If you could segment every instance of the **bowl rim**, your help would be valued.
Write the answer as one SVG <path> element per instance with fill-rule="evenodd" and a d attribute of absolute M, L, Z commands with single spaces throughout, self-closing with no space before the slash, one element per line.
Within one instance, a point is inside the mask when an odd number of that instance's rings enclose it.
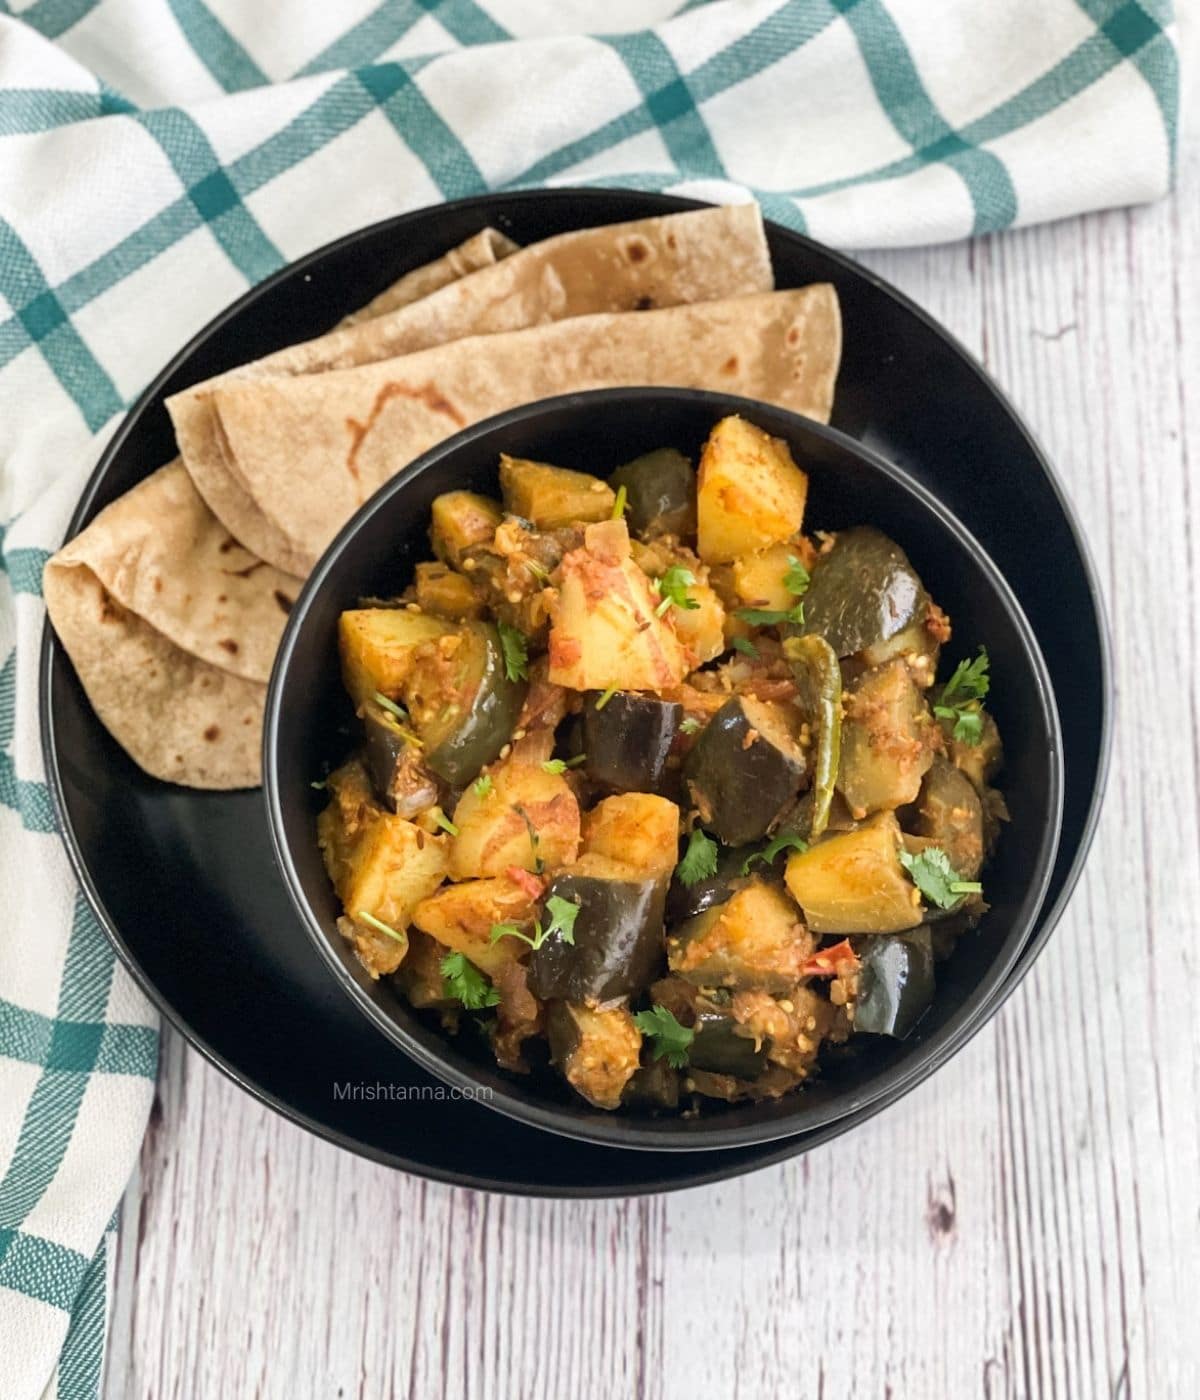
<path fill-rule="evenodd" d="M 987 972 L 960 1009 L 910 1059 L 876 1074 L 868 1085 L 809 1112 L 812 1120 L 798 1126 L 784 1114 L 769 1124 L 713 1125 L 674 1134 L 672 1118 L 644 1119 L 612 1115 L 573 1119 L 548 1102 L 538 1103 L 495 1084 L 483 1105 L 539 1129 L 604 1146 L 634 1150 L 703 1151 L 743 1147 L 814 1132 L 885 1097 L 890 1103 L 923 1080 L 966 1044 L 1004 999 L 1004 986 L 1037 921 L 1052 874 L 1061 832 L 1064 794 L 1062 736 L 1052 682 L 1034 631 L 1002 573 L 972 533 L 931 491 L 885 457 L 836 429 L 764 402 L 711 390 L 641 387 L 578 391 L 522 405 L 476 423 L 431 448 L 378 489 L 341 528 L 319 558 L 293 606 L 277 652 L 268 687 L 263 728 L 263 794 L 274 860 L 301 922 L 335 980 L 365 1017 L 400 1050 L 452 1088 L 478 1090 L 481 1081 L 430 1050 L 382 1010 L 358 983 L 333 946 L 305 895 L 286 834 L 278 768 L 279 735 L 286 678 L 306 621 L 331 572 L 369 519 L 386 510 L 422 477 L 458 451 L 505 428 L 567 409 L 578 412 L 599 404 L 669 401 L 706 405 L 716 414 L 765 410 L 853 455 L 912 497 L 960 542 L 1010 615 L 1030 664 L 1050 743 L 1046 758 L 1046 817 L 1037 859 L 1022 900 L 1022 910 Z M 803 1095 L 795 1095 L 798 1113 L 803 1109 Z"/>

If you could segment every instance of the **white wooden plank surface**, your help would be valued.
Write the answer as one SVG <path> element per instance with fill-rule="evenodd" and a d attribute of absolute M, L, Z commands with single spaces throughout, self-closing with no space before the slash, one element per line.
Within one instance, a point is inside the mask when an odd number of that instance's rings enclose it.
<path fill-rule="evenodd" d="M 107 1384 L 108 1397 L 494 1396 L 684 1397 L 1072 1397 L 1189 1397 L 1200 1394 L 1200 1056 L 1200 822 L 1197 706 L 1200 572 L 1200 173 L 1193 162 L 1174 201 L 938 249 L 870 256 L 867 261 L 929 308 L 984 360 L 1039 433 L 1072 490 L 1104 578 L 1116 640 L 1119 722 L 1107 808 L 1089 869 L 1067 917 L 1030 977 L 991 1025 L 929 1083 L 862 1129 L 799 1160 L 725 1185 L 633 1202 L 568 1203 L 512 1200 L 424 1184 L 354 1158 L 307 1136 L 249 1100 L 169 1034 L 157 1108 L 125 1210 Z"/>

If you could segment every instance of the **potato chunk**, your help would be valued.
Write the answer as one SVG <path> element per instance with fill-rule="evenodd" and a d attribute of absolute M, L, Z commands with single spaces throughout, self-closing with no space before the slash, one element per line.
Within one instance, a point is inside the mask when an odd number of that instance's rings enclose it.
<path fill-rule="evenodd" d="M 445 880 L 449 842 L 386 810 L 374 801 L 363 766 L 356 759 L 333 774 L 328 782 L 333 798 L 318 818 L 318 840 L 328 873 L 347 915 L 338 925 L 355 947 L 364 966 L 375 977 L 394 971 L 402 962 L 407 946 L 404 938 L 414 907 Z M 360 918 L 364 911 L 403 936 L 397 941 Z"/>
<path fill-rule="evenodd" d="M 673 626 L 655 613 L 660 600 L 647 577 L 632 559 L 628 531 L 623 521 L 607 521 L 587 527 L 584 547 L 569 551 L 562 560 L 560 590 L 553 608 L 549 642 L 550 682 L 577 690 L 623 689 L 661 691 L 680 682 L 688 669 L 688 655 Z"/>
<path fill-rule="evenodd" d="M 809 927 L 819 934 L 896 933 L 919 926 L 924 916 L 917 892 L 898 861 L 902 835 L 894 813 L 881 813 L 855 830 L 826 837 L 805 852 L 793 854 L 788 860 L 785 879 L 789 890 L 804 912 Z"/>
<path fill-rule="evenodd" d="M 580 811 L 573 791 L 563 776 L 511 760 L 490 770 L 491 785 L 481 796 L 472 784 L 464 793 L 453 812 L 458 834 L 453 840 L 450 858 L 450 877 L 456 880 L 504 875 L 512 866 L 529 871 L 549 870 L 572 863 L 578 854 L 580 841 Z"/>
<path fill-rule="evenodd" d="M 669 875 L 678 861 L 679 829 L 679 807 L 673 802 L 653 794 L 633 792 L 616 795 L 603 800 L 585 816 L 583 824 L 583 853 L 605 856 L 628 865 L 643 875 Z"/>
<path fill-rule="evenodd" d="M 361 704 L 376 691 L 394 699 L 399 695 L 411 670 L 415 651 L 422 644 L 451 630 L 445 621 L 408 608 L 368 608 L 343 611 L 339 619 L 339 647 L 344 683 L 356 705 Z"/>
<path fill-rule="evenodd" d="M 732 566 L 732 581 L 740 606 L 785 611 L 793 607 L 798 599 L 786 588 L 785 577 L 791 565 L 789 559 L 798 558 L 797 546 L 787 543 L 779 543 L 759 552 L 745 555 L 735 560 Z"/>
<path fill-rule="evenodd" d="M 606 520 L 611 516 L 615 500 L 613 489 L 599 478 L 586 473 L 502 454 L 500 461 L 500 482 L 506 509 L 542 529 L 551 529 L 579 522 L 594 522 Z"/>
<path fill-rule="evenodd" d="M 807 475 L 795 465 L 787 445 L 735 415 L 721 420 L 712 431 L 701 455 L 698 482 L 698 553 L 707 563 L 728 562 L 793 537 L 802 527 L 807 493 Z"/>
<path fill-rule="evenodd" d="M 491 929 L 494 924 L 512 924 L 531 932 L 534 915 L 533 900 L 523 887 L 506 877 L 465 881 L 445 886 L 419 903 L 413 911 L 412 921 L 416 928 L 433 938 L 447 950 L 460 952 L 479 969 L 495 978 L 505 966 L 521 957 L 529 949 L 521 940 L 509 937 L 491 941 Z"/>

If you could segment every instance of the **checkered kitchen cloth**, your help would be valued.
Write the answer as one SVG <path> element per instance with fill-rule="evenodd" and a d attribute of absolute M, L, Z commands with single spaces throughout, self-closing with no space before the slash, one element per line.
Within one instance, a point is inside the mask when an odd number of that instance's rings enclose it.
<path fill-rule="evenodd" d="M 330 238 L 394 212 L 476 192 L 552 183 L 625 185 L 723 199 L 757 197 L 771 217 L 843 247 L 929 242 L 1161 195 L 1172 181 L 1179 85 L 1170 0 L 408 0 L 0 0 L 0 658 L 0 1130 L 0 1391 L 7 1400 L 95 1395 L 101 1378 L 110 1221 L 139 1148 L 156 1070 L 156 1017 L 113 957 L 70 875 L 54 830 L 38 746 L 35 696 L 41 571 L 103 442 L 126 407 L 170 353 L 247 286 Z"/>

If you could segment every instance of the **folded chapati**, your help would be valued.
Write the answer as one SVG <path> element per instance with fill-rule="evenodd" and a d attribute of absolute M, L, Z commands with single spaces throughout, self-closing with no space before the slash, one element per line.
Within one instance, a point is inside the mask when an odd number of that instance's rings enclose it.
<path fill-rule="evenodd" d="M 479 269 L 493 264 L 517 250 L 519 245 L 495 229 L 486 228 L 445 255 L 406 274 L 387 288 L 366 305 L 342 319 L 341 326 L 353 325 L 398 309 L 429 295 L 446 285 Z"/>
<path fill-rule="evenodd" d="M 50 617 L 101 721 L 143 768 L 157 776 L 199 787 L 244 787 L 259 782 L 259 746 L 265 686 L 287 615 L 301 583 L 249 554 L 229 536 L 204 504 L 179 461 L 158 470 L 112 504 L 47 563 L 42 584 Z"/>
<path fill-rule="evenodd" d="M 151 775 L 193 787 L 226 789 L 256 786 L 260 781 L 261 728 L 267 681 L 287 613 L 299 592 L 300 581 L 273 568 L 242 548 L 214 517 L 178 460 L 158 470 L 112 504 L 46 564 L 43 586 L 49 616 L 99 719 L 134 760 Z M 395 282 L 351 320 L 389 312 L 510 253 L 516 244 L 487 228 L 466 243 Z"/>
<path fill-rule="evenodd" d="M 306 573 L 341 525 L 372 492 L 423 452 L 463 428 L 506 409 L 570 391 L 644 385 L 713 388 L 773 403 L 824 422 L 829 419 L 841 345 L 840 312 L 834 287 L 822 285 L 639 313 L 584 316 L 523 330 L 464 339 L 413 354 L 345 370 L 253 381 L 229 380 L 216 386 L 209 395 L 217 444 L 232 471 L 287 540 L 287 562 Z"/>
<path fill-rule="evenodd" d="M 43 588 L 49 614 L 98 718 L 130 757 L 151 776 L 199 788 L 227 789 L 256 786 L 260 780 L 261 727 L 267 686 L 197 659 L 115 600 L 89 568 L 57 566 L 52 559 L 45 569 Z"/>
<path fill-rule="evenodd" d="M 181 392 L 167 401 L 182 458 L 202 496 L 234 536 L 254 552 L 290 572 L 306 572 L 315 558 L 289 537 L 219 443 L 212 397 L 223 384 L 305 375 L 369 364 L 475 336 L 502 333 L 578 317 L 718 300 L 772 289 L 773 275 L 760 212 L 754 204 L 711 208 L 564 234 L 520 250 L 447 285 L 420 300 L 282 351 Z"/>

